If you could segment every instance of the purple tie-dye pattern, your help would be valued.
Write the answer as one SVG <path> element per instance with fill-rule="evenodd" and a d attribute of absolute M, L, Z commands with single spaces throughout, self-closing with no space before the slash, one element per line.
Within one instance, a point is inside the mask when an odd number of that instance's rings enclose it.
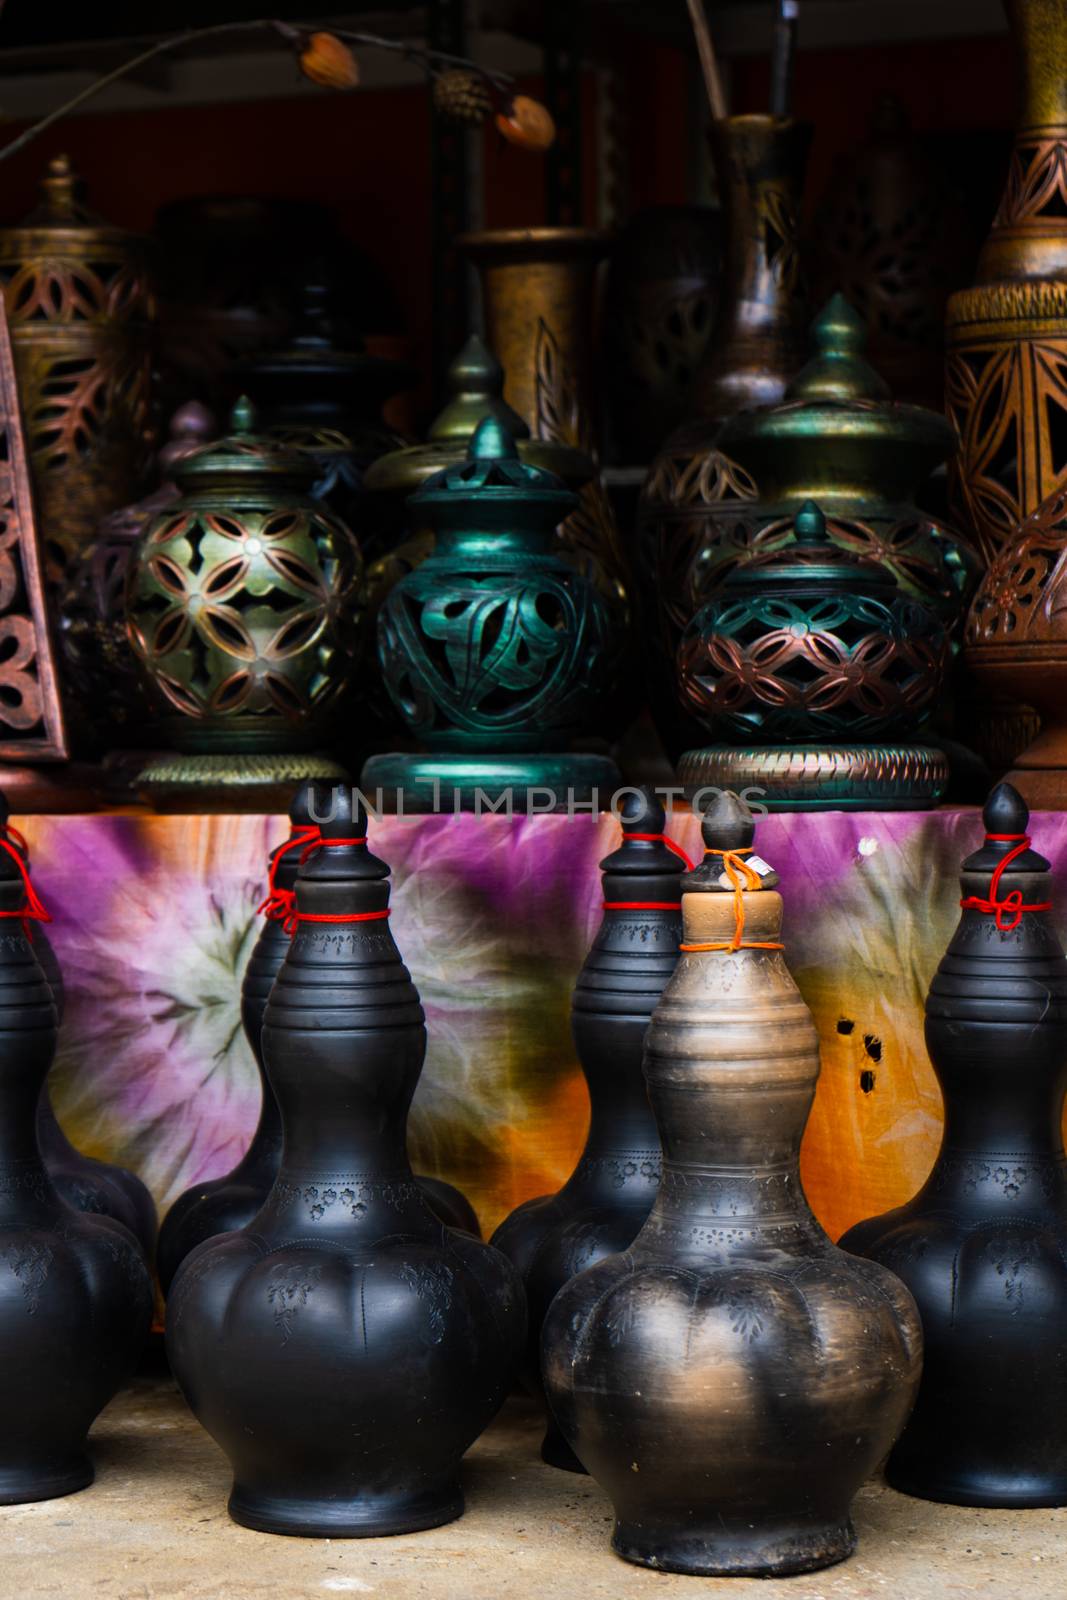
<path fill-rule="evenodd" d="M 283 820 L 263 817 L 158 818 L 102 817 L 18 819 L 31 844 L 36 883 L 55 920 L 50 932 L 67 976 L 68 1008 L 52 1083 L 57 1109 L 76 1143 L 138 1169 L 164 1208 L 190 1182 L 223 1172 L 239 1158 L 258 1116 L 258 1077 L 239 1023 L 239 982 L 254 937 L 267 851 L 287 832 Z M 584 1138 L 587 1104 L 569 1033 L 569 992 L 600 915 L 599 859 L 616 845 L 619 830 L 611 818 L 393 817 L 371 824 L 371 846 L 393 867 L 393 932 L 423 996 L 430 1031 L 427 1063 L 412 1115 L 412 1154 L 425 1171 L 438 1171 L 467 1190 L 488 1229 L 518 1200 L 562 1183 Z M 813 1206 L 832 1233 L 909 1196 L 931 1167 L 940 1129 L 940 1097 L 922 1042 L 922 997 L 958 916 L 958 862 L 981 838 L 977 811 L 771 816 L 760 821 L 757 849 L 782 875 L 787 959 L 816 1018 L 823 1046 L 823 1073 L 803 1152 L 805 1180 Z M 1035 844 L 1054 861 L 1067 858 L 1067 816 L 1044 814 L 1031 819 Z M 700 854 L 698 823 L 688 814 L 673 816 L 668 831 L 693 857 Z"/>

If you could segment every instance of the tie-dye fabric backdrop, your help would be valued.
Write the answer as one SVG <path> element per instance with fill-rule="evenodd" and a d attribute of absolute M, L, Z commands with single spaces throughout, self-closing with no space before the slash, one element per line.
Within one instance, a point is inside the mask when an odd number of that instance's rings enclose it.
<path fill-rule="evenodd" d="M 259 1080 L 239 1020 L 239 978 L 256 933 L 266 854 L 287 832 L 276 817 L 91 817 L 18 819 L 31 844 L 35 882 L 54 917 L 53 941 L 65 972 L 69 1002 L 51 1087 L 68 1135 L 84 1149 L 137 1169 L 164 1209 L 191 1181 L 224 1173 L 239 1157 L 257 1120 Z M 428 1018 L 429 1050 L 412 1120 L 411 1151 L 416 1164 L 463 1187 L 488 1231 L 521 1199 L 555 1189 L 567 1176 L 584 1139 L 588 1101 L 569 1035 L 569 992 L 600 915 L 598 861 L 619 839 L 614 820 L 547 816 L 511 821 L 502 817 L 389 819 L 371 828 L 373 848 L 393 866 L 393 932 L 420 990 Z M 910 1196 L 931 1167 L 940 1130 L 940 1095 L 922 1043 L 923 994 L 958 917 L 958 863 L 982 836 L 977 811 L 771 816 L 760 822 L 758 848 L 782 875 L 787 959 L 819 1026 L 824 1067 L 802 1157 L 809 1199 L 831 1235 Z M 1036 846 L 1055 861 L 1067 861 L 1067 815 L 1037 815 L 1031 823 Z M 700 850 L 695 819 L 676 814 L 670 830 L 692 855 Z"/>

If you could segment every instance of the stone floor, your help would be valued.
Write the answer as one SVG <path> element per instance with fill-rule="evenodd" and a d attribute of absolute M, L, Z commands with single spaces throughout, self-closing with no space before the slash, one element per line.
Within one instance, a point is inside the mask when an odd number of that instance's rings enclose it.
<path fill-rule="evenodd" d="M 287 1539 L 252 1533 L 231 1523 L 224 1508 L 230 1480 L 225 1459 L 191 1417 L 168 1378 L 142 1378 L 107 1409 L 91 1435 L 98 1476 L 92 1488 L 66 1499 L 0 1509 L 0 1598 L 46 1596 L 116 1600 L 299 1600 L 345 1594 L 378 1596 L 381 1600 L 581 1600 L 750 1594 L 763 1600 L 902 1600 L 1063 1600 L 1067 1593 L 1067 1510 L 1019 1513 L 966 1510 L 908 1499 L 872 1481 L 854 1503 L 859 1550 L 849 1562 L 821 1573 L 780 1581 L 694 1579 L 655 1573 L 623 1563 L 608 1550 L 611 1519 L 608 1502 L 591 1481 L 545 1467 L 538 1458 L 538 1417 L 529 1405 L 515 1401 L 465 1460 L 467 1513 L 449 1526 L 401 1538 L 353 1541 Z"/>

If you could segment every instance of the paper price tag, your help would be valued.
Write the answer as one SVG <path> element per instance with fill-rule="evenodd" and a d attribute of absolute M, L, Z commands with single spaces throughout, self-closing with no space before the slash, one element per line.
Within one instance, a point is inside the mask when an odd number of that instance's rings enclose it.
<path fill-rule="evenodd" d="M 775 870 L 758 855 L 750 855 L 743 858 L 746 865 L 752 869 L 761 879 L 769 875 Z M 724 871 L 720 876 L 718 880 L 720 887 L 731 890 L 734 886 L 728 874 Z"/>

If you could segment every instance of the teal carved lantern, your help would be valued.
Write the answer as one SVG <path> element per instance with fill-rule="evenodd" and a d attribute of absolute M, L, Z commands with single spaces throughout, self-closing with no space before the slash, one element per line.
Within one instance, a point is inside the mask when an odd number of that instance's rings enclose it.
<path fill-rule="evenodd" d="M 138 784 L 157 800 L 181 791 L 206 804 L 212 791 L 278 787 L 280 794 L 300 778 L 344 776 L 343 770 L 323 754 L 352 684 L 362 640 L 361 553 L 346 524 L 311 495 L 318 468 L 314 457 L 255 431 L 253 408 L 243 399 L 233 409 L 230 435 L 188 456 L 173 469 L 181 498 L 162 509 L 147 526 L 133 554 L 126 590 L 127 627 L 135 658 L 171 753 L 155 759 L 142 771 Z"/>
<path fill-rule="evenodd" d="M 682 756 L 678 777 L 691 796 L 702 787 L 746 791 L 773 809 L 914 809 L 936 804 L 948 780 L 945 752 L 923 741 L 920 734 L 937 701 L 949 660 L 949 631 L 935 609 L 903 593 L 887 568 L 832 541 L 821 509 L 810 500 L 797 512 L 791 544 L 735 568 L 685 631 L 678 652 L 679 686 L 685 707 L 702 721 L 717 742 Z"/>
<path fill-rule="evenodd" d="M 364 791 L 390 791 L 412 810 L 439 803 L 474 806 L 478 789 L 488 798 L 510 791 L 517 805 L 533 790 L 548 790 L 560 806 L 600 790 L 605 805 L 621 779 L 608 757 L 576 748 L 596 725 L 599 705 L 612 680 L 613 664 L 610 612 L 595 584 L 553 548 L 553 530 L 576 506 L 576 498 L 558 478 L 521 460 L 514 438 L 498 418 L 489 416 L 474 431 L 464 460 L 432 476 L 410 500 L 413 513 L 434 532 L 434 553 L 394 585 L 378 614 L 378 649 L 382 676 L 396 709 L 421 754 L 373 756 L 362 773 Z"/>

